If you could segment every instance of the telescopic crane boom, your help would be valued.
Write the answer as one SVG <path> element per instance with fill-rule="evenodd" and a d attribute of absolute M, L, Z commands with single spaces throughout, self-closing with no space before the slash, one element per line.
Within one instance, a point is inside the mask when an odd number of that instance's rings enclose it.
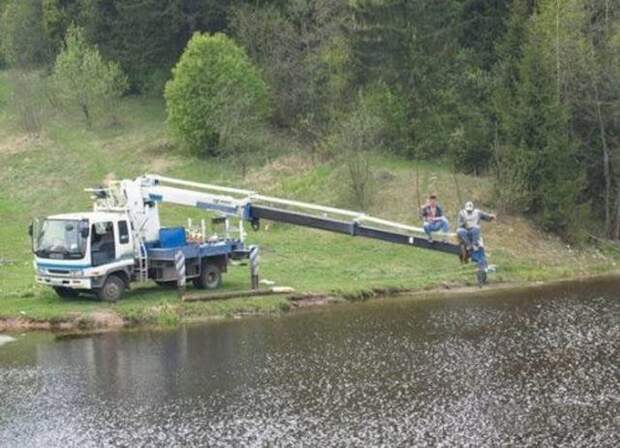
<path fill-rule="evenodd" d="M 230 216 L 235 216 L 252 223 L 253 228 L 258 229 L 261 220 L 265 220 L 324 230 L 338 233 L 375 239 L 458 255 L 460 251 L 459 245 L 441 241 L 430 241 L 424 236 L 424 229 L 374 217 L 360 212 L 262 195 L 250 190 L 246 190 L 188 181 L 156 175 L 145 175 L 142 183 L 149 199 L 158 202 L 167 202 L 196 207 L 221 213 Z M 453 233 L 445 234 L 438 232 L 439 237 L 454 237 Z"/>

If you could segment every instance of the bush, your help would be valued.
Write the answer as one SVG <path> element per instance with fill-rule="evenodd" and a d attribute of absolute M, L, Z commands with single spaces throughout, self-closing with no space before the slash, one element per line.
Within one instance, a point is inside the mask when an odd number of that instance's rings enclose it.
<path fill-rule="evenodd" d="M 58 103 L 67 110 L 78 110 L 83 114 L 88 126 L 90 126 L 94 115 L 112 113 L 120 98 L 127 89 L 129 83 L 117 63 L 104 61 L 96 47 L 89 46 L 85 39 L 83 29 L 71 25 L 67 32 L 64 47 L 56 59 L 52 79 Z"/>
<path fill-rule="evenodd" d="M 45 100 L 45 80 L 39 71 L 29 71 L 13 70 L 9 72 L 9 80 L 12 92 L 11 102 L 17 113 L 20 126 L 26 133 L 32 137 L 38 137 L 41 131 L 45 112 L 44 108 Z"/>
<path fill-rule="evenodd" d="M 189 42 L 177 65 L 173 70 L 173 79 L 166 84 L 165 95 L 169 125 L 178 138 L 184 142 L 193 154 L 204 156 L 224 151 L 235 151 L 236 144 L 227 144 L 234 140 L 234 133 L 245 128 L 246 124 L 250 127 L 259 123 L 267 116 L 269 109 L 268 104 L 267 87 L 256 68 L 250 61 L 246 53 L 224 34 L 217 33 L 212 35 L 196 33 Z"/>
<path fill-rule="evenodd" d="M 351 201 L 354 206 L 364 210 L 368 209 L 372 203 L 375 190 L 374 179 L 370 153 L 382 147 L 383 143 L 382 139 L 385 128 L 383 119 L 373 108 L 372 102 L 367 101 L 363 93 L 360 93 L 356 106 L 349 115 L 340 120 L 335 131 L 328 138 L 327 145 L 333 154 L 337 155 L 338 161 L 344 170 L 342 178 L 346 187 L 347 201 Z"/>

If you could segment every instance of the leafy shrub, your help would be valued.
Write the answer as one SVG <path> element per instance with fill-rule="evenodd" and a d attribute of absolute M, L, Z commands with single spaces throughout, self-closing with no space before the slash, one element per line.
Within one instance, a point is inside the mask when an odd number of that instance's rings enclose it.
<path fill-rule="evenodd" d="M 165 95 L 169 124 L 176 136 L 185 143 L 192 153 L 203 156 L 225 151 L 235 151 L 235 144 L 227 144 L 233 140 L 236 130 L 242 131 L 247 126 L 251 127 L 265 118 L 269 110 L 267 88 L 257 69 L 250 61 L 245 52 L 224 34 L 218 33 L 212 35 L 196 33 L 189 42 L 177 65 L 173 70 L 173 78 L 166 84 Z"/>
<path fill-rule="evenodd" d="M 13 70 L 9 72 L 9 81 L 12 92 L 11 99 L 11 103 L 17 113 L 20 127 L 29 135 L 33 137 L 39 136 L 42 128 L 45 112 L 45 97 L 46 83 L 39 71 L 31 71 Z"/>
<path fill-rule="evenodd" d="M 368 209 L 372 202 L 375 191 L 374 178 L 370 154 L 382 146 L 382 134 L 385 128 L 383 119 L 372 109 L 372 104 L 367 101 L 363 93 L 360 93 L 357 103 L 352 112 L 340 120 L 335 130 L 328 138 L 326 143 L 332 154 L 336 156 L 344 171 L 342 176 L 346 189 L 347 196 L 346 201 L 363 210 Z"/>

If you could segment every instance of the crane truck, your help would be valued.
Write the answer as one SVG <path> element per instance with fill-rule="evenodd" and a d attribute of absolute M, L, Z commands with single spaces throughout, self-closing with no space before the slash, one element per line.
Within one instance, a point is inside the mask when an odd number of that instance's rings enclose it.
<path fill-rule="evenodd" d="M 174 263 L 176 254 L 183 253 L 186 280 L 191 280 L 196 288 L 213 289 L 219 286 L 231 260 L 242 260 L 249 257 L 252 248 L 246 245 L 244 223 L 250 223 L 253 229 L 259 230 L 261 219 L 392 242 L 450 254 L 463 255 L 459 245 L 443 241 L 430 241 L 423 236 L 423 229 L 369 216 L 359 212 L 261 195 L 252 191 L 147 174 L 138 178 L 112 182 L 106 187 L 89 189 L 94 206 L 91 212 L 61 214 L 34 220 L 29 229 L 33 246 L 36 283 L 52 287 L 60 297 L 74 297 L 81 293 L 94 293 L 100 300 L 117 301 L 132 282 L 155 281 L 159 285 L 174 284 L 179 277 Z M 176 204 L 213 212 L 224 227 L 223 233 L 207 236 L 204 220 L 198 230 L 188 227 L 167 228 L 160 225 L 160 208 L 161 204 Z"/>

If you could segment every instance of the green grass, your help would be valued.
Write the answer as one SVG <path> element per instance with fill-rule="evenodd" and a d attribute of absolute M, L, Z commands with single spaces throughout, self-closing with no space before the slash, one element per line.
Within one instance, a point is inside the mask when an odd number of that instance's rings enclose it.
<path fill-rule="evenodd" d="M 130 321 L 166 325 L 213 316 L 228 316 L 245 312 L 272 313 L 288 309 L 287 299 L 278 296 L 185 304 L 179 303 L 175 291 L 148 285 L 134 289 L 118 304 L 101 303 L 93 299 L 61 300 L 49 289 L 35 285 L 27 226 L 33 217 L 90 209 L 90 199 L 82 189 L 100 184 L 104 179 L 135 177 L 148 171 L 198 181 L 248 187 L 269 194 L 326 204 L 350 207 L 344 184 L 345 172 L 339 163 L 316 163 L 298 152 L 288 153 L 277 148 L 287 147 L 280 137 L 274 139 L 274 149 L 269 163 L 253 166 L 245 180 L 228 160 L 199 160 L 185 155 L 177 149 L 166 134 L 165 111 L 161 101 L 138 98 L 125 99 L 119 111 L 121 126 L 86 129 L 79 118 L 51 114 L 47 117 L 42 136 L 35 140 L 25 137 L 11 108 L 5 73 L 0 74 L 0 317 L 21 317 L 40 320 L 61 320 L 100 311 L 114 311 Z M 261 232 L 250 232 L 249 242 L 261 245 L 261 277 L 303 292 L 355 295 L 373 288 L 427 288 L 445 283 L 466 284 L 473 282 L 473 266 L 460 266 L 456 257 L 373 241 L 276 224 L 263 223 Z M 499 224 L 484 228 L 490 258 L 500 268 L 492 281 L 533 281 L 615 270 L 617 255 L 603 253 L 595 248 L 570 250 L 558 240 L 537 230 L 522 217 L 500 217 Z M 414 163 L 394 156 L 375 156 L 373 162 L 377 179 L 375 198 L 370 211 L 374 215 L 417 224 L 416 208 L 418 203 Z M 422 195 L 431 190 L 437 191 L 452 221 L 463 198 L 456 197 L 453 173 L 441 165 L 426 163 L 417 167 L 420 173 L 419 188 Z M 490 209 L 494 206 L 491 182 L 485 179 L 460 175 L 456 178 L 463 195 Z M 195 220 L 205 216 L 199 210 L 163 206 L 162 223 L 169 225 L 183 224 L 188 216 Z M 249 277 L 248 266 L 232 266 L 224 278 L 224 288 L 231 290 L 248 289 Z"/>

